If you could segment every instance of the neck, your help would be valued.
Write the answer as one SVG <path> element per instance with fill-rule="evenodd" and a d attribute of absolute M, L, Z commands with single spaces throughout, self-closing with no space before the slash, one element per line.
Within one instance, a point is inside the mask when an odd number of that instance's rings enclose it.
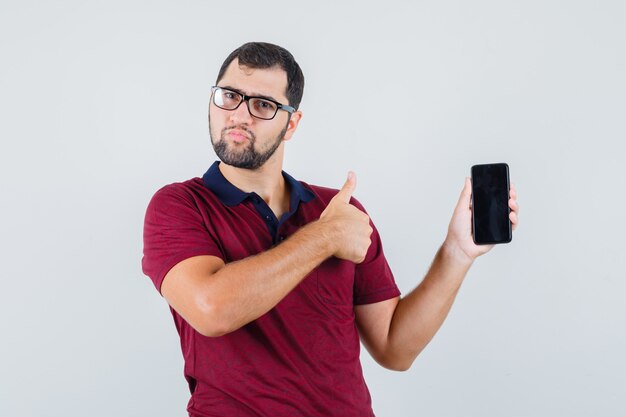
<path fill-rule="evenodd" d="M 283 207 L 285 201 L 288 201 L 288 192 L 286 183 L 282 174 L 282 158 L 276 158 L 272 157 L 261 167 L 255 170 L 245 169 L 239 168 L 220 162 L 219 168 L 223 176 L 232 184 L 244 192 L 255 192 L 271 207 Z"/>

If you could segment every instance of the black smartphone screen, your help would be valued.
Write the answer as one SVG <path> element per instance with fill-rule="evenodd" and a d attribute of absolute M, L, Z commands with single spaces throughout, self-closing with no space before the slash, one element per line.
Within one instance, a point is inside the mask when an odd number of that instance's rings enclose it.
<path fill-rule="evenodd" d="M 509 195 L 509 167 L 505 162 L 493 164 L 475 165 L 471 167 L 472 185 L 472 219 L 473 239 L 476 244 L 490 244 L 507 243 L 512 240 L 512 231 L 509 216 L 510 210 L 508 205 Z"/>

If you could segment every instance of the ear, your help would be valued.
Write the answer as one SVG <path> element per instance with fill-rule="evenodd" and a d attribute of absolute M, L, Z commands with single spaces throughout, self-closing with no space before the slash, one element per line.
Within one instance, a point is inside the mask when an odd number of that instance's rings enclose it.
<path fill-rule="evenodd" d="M 302 117 L 302 112 L 300 111 L 296 111 L 292 113 L 288 123 L 287 131 L 286 132 L 283 140 L 286 141 L 290 140 L 296 129 Z"/>

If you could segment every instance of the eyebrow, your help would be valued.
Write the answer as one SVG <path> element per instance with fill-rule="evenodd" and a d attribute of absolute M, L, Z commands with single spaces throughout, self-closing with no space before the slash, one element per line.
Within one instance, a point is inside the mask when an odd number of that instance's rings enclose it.
<path fill-rule="evenodd" d="M 247 97 L 252 97 L 266 99 L 280 104 L 280 101 L 279 101 L 274 98 L 270 96 L 257 94 L 248 94 L 242 91 L 231 86 L 225 85 L 227 86 L 220 86 L 220 88 L 228 89 L 236 92 Z"/>

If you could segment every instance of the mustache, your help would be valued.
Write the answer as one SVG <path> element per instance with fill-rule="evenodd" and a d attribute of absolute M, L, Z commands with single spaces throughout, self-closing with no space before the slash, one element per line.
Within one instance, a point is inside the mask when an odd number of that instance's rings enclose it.
<path fill-rule="evenodd" d="M 247 128 L 247 127 L 243 125 L 238 125 L 240 126 L 229 126 L 222 129 L 222 134 L 221 132 L 222 139 L 229 131 L 236 130 L 234 129 L 240 130 L 246 133 L 251 141 L 255 141 L 256 137 L 254 133 Z"/>

